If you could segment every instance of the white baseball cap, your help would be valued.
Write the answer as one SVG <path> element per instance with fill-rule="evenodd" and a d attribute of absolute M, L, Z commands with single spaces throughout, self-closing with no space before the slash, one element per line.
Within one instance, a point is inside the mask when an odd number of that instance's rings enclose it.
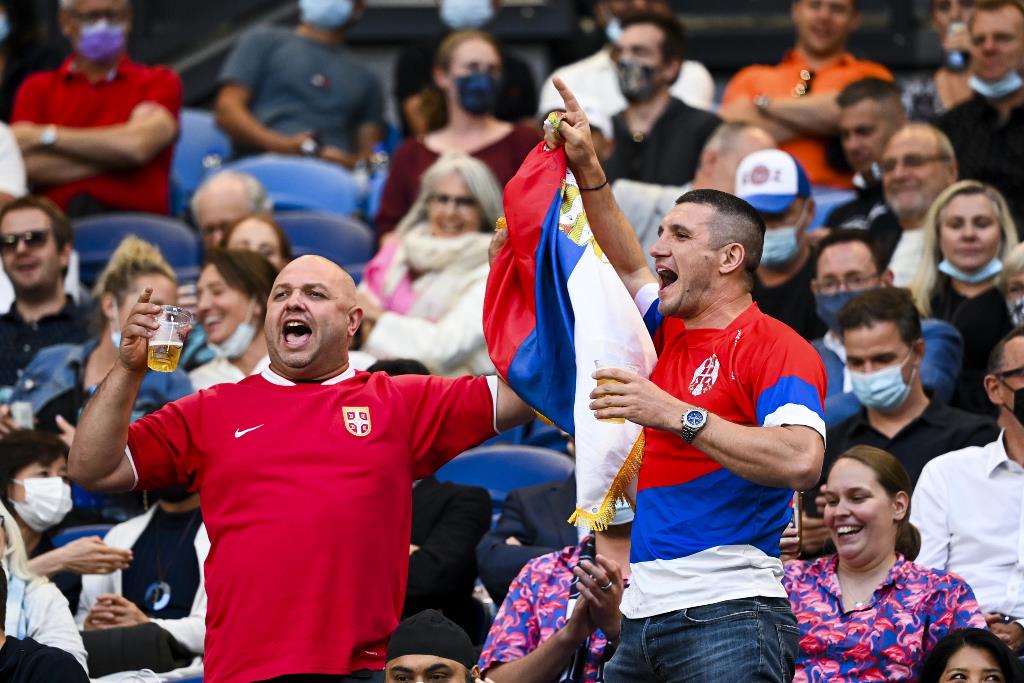
<path fill-rule="evenodd" d="M 751 153 L 740 162 L 736 174 L 736 196 L 748 202 L 760 213 L 777 214 L 784 213 L 797 198 L 806 198 L 811 196 L 811 188 L 809 180 L 803 168 L 795 158 L 786 152 L 774 148 Z"/>

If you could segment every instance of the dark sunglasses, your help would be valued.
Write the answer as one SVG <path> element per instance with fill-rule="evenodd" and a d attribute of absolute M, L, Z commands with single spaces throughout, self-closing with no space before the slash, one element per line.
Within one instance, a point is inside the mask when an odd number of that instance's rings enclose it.
<path fill-rule="evenodd" d="M 457 208 L 468 208 L 475 207 L 477 203 L 476 199 L 472 197 L 460 196 L 453 196 L 442 194 L 433 194 L 431 197 L 431 201 L 439 205 L 446 205 L 453 202 Z"/>
<path fill-rule="evenodd" d="M 8 234 L 0 236 L 0 248 L 5 252 L 13 252 L 17 250 L 18 244 L 22 242 L 29 248 L 37 248 L 46 244 L 49 237 L 49 232 L 45 230 L 32 230 L 20 233 Z"/>
<path fill-rule="evenodd" d="M 994 376 L 1005 384 L 1005 380 L 1024 376 L 1024 366 L 1020 367 L 993 373 Z"/>

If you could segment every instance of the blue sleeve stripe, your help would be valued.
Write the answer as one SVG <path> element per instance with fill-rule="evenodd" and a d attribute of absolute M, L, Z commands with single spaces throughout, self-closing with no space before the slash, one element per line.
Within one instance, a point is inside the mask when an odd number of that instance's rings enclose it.
<path fill-rule="evenodd" d="M 819 394 L 816 388 L 804 379 L 794 376 L 783 376 L 772 386 L 762 392 L 758 398 L 756 410 L 757 424 L 764 425 L 767 417 L 788 404 L 803 406 L 819 416 L 823 421 L 824 413 Z"/>
<path fill-rule="evenodd" d="M 662 323 L 662 316 L 658 309 L 659 300 L 656 297 L 652 302 L 643 316 L 643 320 L 646 327 L 651 336 L 653 337 Z"/>

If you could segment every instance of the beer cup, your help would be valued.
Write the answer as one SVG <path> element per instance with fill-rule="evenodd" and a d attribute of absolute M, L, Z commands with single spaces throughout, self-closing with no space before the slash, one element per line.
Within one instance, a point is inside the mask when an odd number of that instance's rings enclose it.
<path fill-rule="evenodd" d="M 147 364 L 150 369 L 159 372 L 173 372 L 177 367 L 181 354 L 186 336 L 192 324 L 192 316 L 190 312 L 178 306 L 164 305 L 157 319 L 160 326 L 149 340 Z"/>
<path fill-rule="evenodd" d="M 630 362 L 616 359 L 607 359 L 603 360 L 596 360 L 595 365 L 597 370 L 608 368 L 624 369 L 634 373 L 639 373 L 640 369 L 638 365 Z M 607 378 L 597 379 L 597 386 L 612 383 L 622 383 L 618 380 Z M 612 423 L 625 423 L 625 418 L 603 418 L 598 421 Z"/>

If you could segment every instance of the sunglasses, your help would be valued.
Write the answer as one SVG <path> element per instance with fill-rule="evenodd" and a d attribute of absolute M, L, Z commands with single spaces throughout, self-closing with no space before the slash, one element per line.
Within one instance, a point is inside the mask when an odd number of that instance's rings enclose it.
<path fill-rule="evenodd" d="M 453 196 L 442 194 L 434 194 L 430 197 L 432 202 L 439 205 L 447 205 L 453 202 L 457 208 L 468 208 L 475 207 L 477 203 L 476 199 L 472 197 L 462 196 Z"/>
<path fill-rule="evenodd" d="M 1024 366 L 1019 367 L 1003 371 L 993 373 L 996 378 L 1005 383 L 1005 379 L 1011 379 L 1024 376 Z"/>
<path fill-rule="evenodd" d="M 49 232 L 45 230 L 32 230 L 20 233 L 8 234 L 0 236 L 0 250 L 6 253 L 12 253 L 17 250 L 19 243 L 23 243 L 29 248 L 37 248 L 46 244 L 49 237 Z"/>

